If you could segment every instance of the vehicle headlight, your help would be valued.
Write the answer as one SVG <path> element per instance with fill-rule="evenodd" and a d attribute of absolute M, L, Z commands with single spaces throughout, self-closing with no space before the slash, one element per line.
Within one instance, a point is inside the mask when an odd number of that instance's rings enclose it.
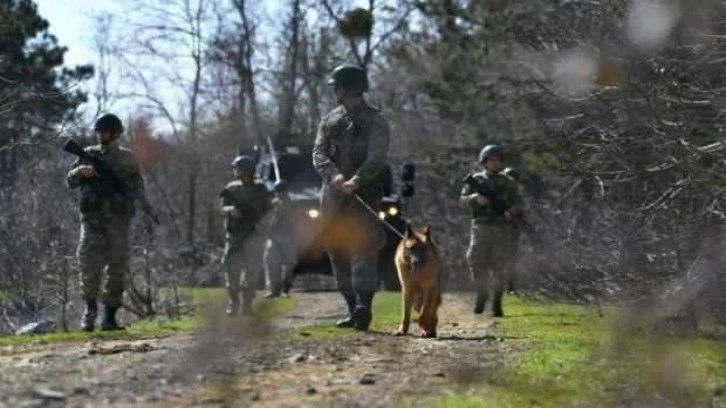
<path fill-rule="evenodd" d="M 399 209 L 396 207 L 390 207 L 388 210 L 388 214 L 392 216 L 395 216 L 399 213 Z"/>
<path fill-rule="evenodd" d="M 382 211 L 380 211 L 378 215 L 381 220 L 385 219 L 386 215 L 386 213 Z"/>
<path fill-rule="evenodd" d="M 308 215 L 309 217 L 314 219 L 319 217 L 320 215 L 319 210 L 317 209 L 311 209 L 308 211 Z"/>

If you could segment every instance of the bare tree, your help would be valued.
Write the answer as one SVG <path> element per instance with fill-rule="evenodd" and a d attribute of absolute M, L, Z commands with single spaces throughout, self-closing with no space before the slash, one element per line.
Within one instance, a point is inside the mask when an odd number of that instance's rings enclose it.
<path fill-rule="evenodd" d="M 96 88 L 94 92 L 94 96 L 96 101 L 96 111 L 93 117 L 98 117 L 102 112 L 106 112 L 113 101 L 114 96 L 110 88 L 110 82 L 113 76 L 114 64 L 114 57 L 119 54 L 115 49 L 114 43 L 115 43 L 113 24 L 114 18 L 112 14 L 105 13 L 94 16 L 95 28 L 93 35 L 93 43 L 98 60 L 95 65 L 96 81 Z"/>
<path fill-rule="evenodd" d="M 337 27 L 340 34 L 349 45 L 350 54 L 360 66 L 367 68 L 372 61 L 375 52 L 394 34 L 405 27 L 411 14 L 415 11 L 414 3 L 407 1 L 383 1 L 378 3 L 374 0 L 368 0 L 367 8 L 360 7 L 344 11 L 348 4 L 344 2 L 338 3 L 338 7 L 334 8 L 334 3 L 329 0 L 321 0 L 322 6 Z M 381 20 L 380 29 L 377 34 L 375 30 L 376 15 Z"/>
<path fill-rule="evenodd" d="M 301 0 L 291 0 L 290 3 L 291 12 L 287 28 L 288 33 L 284 33 L 287 38 L 284 44 L 284 68 L 280 74 L 281 91 L 279 98 L 278 135 L 285 137 L 291 135 L 293 126 L 295 107 L 298 97 L 299 88 L 298 84 L 299 68 L 302 53 L 301 34 L 304 16 L 301 10 Z"/>
<path fill-rule="evenodd" d="M 227 67 L 235 74 L 238 93 L 237 100 L 233 107 L 233 116 L 240 121 L 240 126 L 243 130 L 247 130 L 246 115 L 248 111 L 252 119 L 252 136 L 251 141 L 255 144 L 262 144 L 263 125 L 257 93 L 257 71 L 255 67 L 255 61 L 258 42 L 257 33 L 259 21 L 254 15 L 254 9 L 246 0 L 232 0 L 229 8 L 223 3 L 217 3 L 218 30 L 212 42 L 212 47 L 210 51 L 211 60 Z M 249 138 L 245 137 L 247 132 L 243 132 L 239 143 L 240 147 L 249 144 Z M 234 19 L 230 21 L 230 15 L 234 15 Z"/>
<path fill-rule="evenodd" d="M 197 185 L 201 164 L 198 152 L 200 133 L 200 102 L 203 96 L 202 86 L 204 71 L 206 67 L 206 48 L 208 44 L 207 32 L 209 27 L 210 5 L 207 0 L 167 0 L 151 4 L 143 1 L 137 9 L 141 17 L 134 24 L 134 37 L 133 46 L 137 55 L 143 58 L 151 58 L 156 61 L 154 67 L 163 67 L 174 61 L 179 64 L 164 72 L 170 76 L 171 84 L 179 88 L 185 98 L 187 122 L 185 138 L 189 154 L 185 161 L 187 165 L 187 204 L 186 237 L 188 245 L 194 246 L 197 215 Z M 154 102 L 157 106 L 162 107 L 157 96 L 145 95 L 146 99 Z M 142 89 L 150 88 L 148 81 L 144 79 Z M 168 118 L 174 117 L 169 113 Z M 168 112 L 167 108 L 162 109 Z"/>

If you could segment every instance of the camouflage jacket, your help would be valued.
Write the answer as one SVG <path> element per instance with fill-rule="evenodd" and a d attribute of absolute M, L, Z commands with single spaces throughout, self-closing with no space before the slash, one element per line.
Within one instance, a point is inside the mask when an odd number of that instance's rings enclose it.
<path fill-rule="evenodd" d="M 118 179 L 126 185 L 127 194 L 123 195 L 104 186 L 103 181 L 98 178 L 87 179 L 82 177 L 76 170 L 79 166 L 88 164 L 79 159 L 75 161 L 67 175 L 66 182 L 67 186 L 72 189 L 79 188 L 81 192 L 80 211 L 85 217 L 100 214 L 110 214 L 127 216 L 131 217 L 134 213 L 134 201 L 144 195 L 144 181 L 141 174 L 139 162 L 132 151 L 116 144 L 106 146 L 100 145 L 88 146 L 84 150 L 92 156 L 100 158 L 109 168 Z"/>
<path fill-rule="evenodd" d="M 262 220 L 263 216 L 270 210 L 271 204 L 271 196 L 262 183 L 245 183 L 240 180 L 235 180 L 228 183 L 224 189 L 220 192 L 220 208 L 228 206 L 235 206 L 241 214 L 239 218 L 227 215 L 225 221 L 225 228 L 228 233 L 233 234 L 241 234 L 254 232 L 258 223 Z"/>
<path fill-rule="evenodd" d="M 359 182 L 359 192 L 360 196 L 380 195 L 377 191 L 382 189 L 382 184 L 379 175 L 386 165 L 387 156 L 390 140 L 390 131 L 388 122 L 379 110 L 365 102 L 349 111 L 342 105 L 332 110 L 320 123 L 313 149 L 313 164 L 326 185 L 340 173 L 347 179 L 355 177 Z"/>
<path fill-rule="evenodd" d="M 510 178 L 501 174 L 485 171 L 471 174 L 475 180 L 491 189 L 497 201 L 503 206 L 502 211 L 508 211 L 513 215 L 520 212 L 521 200 L 517 183 Z M 492 222 L 499 221 L 503 218 L 503 214 L 495 211 L 490 199 L 490 205 L 486 206 L 479 205 L 476 200 L 478 194 L 471 185 L 465 184 L 461 192 L 459 201 L 461 206 L 471 210 L 472 219 Z"/>

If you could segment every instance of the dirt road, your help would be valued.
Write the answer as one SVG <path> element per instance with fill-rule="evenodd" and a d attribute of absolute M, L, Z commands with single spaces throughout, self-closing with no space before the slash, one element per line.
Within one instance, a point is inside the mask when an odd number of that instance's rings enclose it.
<path fill-rule="evenodd" d="M 440 314 L 439 339 L 397 338 L 387 333 L 367 333 L 324 340 L 288 335 L 262 336 L 291 329 L 332 323 L 343 314 L 342 303 L 336 293 L 295 293 L 299 303 L 295 310 L 270 322 L 250 321 L 232 326 L 210 322 L 210 329 L 202 333 L 139 341 L 106 341 L 0 349 L 0 406 L 84 407 L 89 406 L 247 406 L 282 407 L 315 406 L 375 407 L 395 405 L 407 397 L 420 398 L 465 392 L 498 371 L 522 347 L 516 342 L 500 341 L 490 335 L 492 318 L 471 315 L 468 297 L 455 294 L 446 295 Z"/>

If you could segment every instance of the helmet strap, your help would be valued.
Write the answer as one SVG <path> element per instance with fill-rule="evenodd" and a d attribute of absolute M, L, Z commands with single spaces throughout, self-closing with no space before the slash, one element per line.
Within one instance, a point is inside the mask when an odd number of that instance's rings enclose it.
<path fill-rule="evenodd" d="M 238 178 L 244 182 L 252 182 L 254 179 L 254 174 L 252 173 L 246 172 L 240 169 L 235 169 Z"/>
<path fill-rule="evenodd" d="M 101 145 L 107 148 L 110 148 L 114 146 L 118 143 L 119 136 L 115 133 L 110 133 L 111 137 L 106 141 L 101 141 Z"/>
<path fill-rule="evenodd" d="M 348 89 L 344 89 L 342 96 L 339 101 L 340 103 L 348 109 L 354 108 L 360 105 L 364 102 L 363 94 L 356 91 L 352 91 Z"/>
<path fill-rule="evenodd" d="M 487 158 L 487 159 L 483 164 L 483 165 L 486 170 L 487 171 L 495 174 L 501 172 L 501 170 L 495 170 L 497 171 L 490 169 L 488 162 L 489 164 L 490 162 L 489 158 Z"/>

